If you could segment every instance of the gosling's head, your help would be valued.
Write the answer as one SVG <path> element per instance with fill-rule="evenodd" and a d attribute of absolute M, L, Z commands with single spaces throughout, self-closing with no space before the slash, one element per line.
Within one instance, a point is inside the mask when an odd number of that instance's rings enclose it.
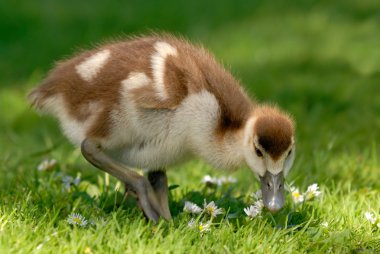
<path fill-rule="evenodd" d="M 271 212 L 275 212 L 281 209 L 284 205 L 284 179 L 290 170 L 294 160 L 295 155 L 294 132 L 294 125 L 292 119 L 286 114 L 274 107 L 268 106 L 263 106 L 255 108 L 245 127 L 244 136 L 244 153 L 246 162 L 260 181 L 264 204 Z"/>

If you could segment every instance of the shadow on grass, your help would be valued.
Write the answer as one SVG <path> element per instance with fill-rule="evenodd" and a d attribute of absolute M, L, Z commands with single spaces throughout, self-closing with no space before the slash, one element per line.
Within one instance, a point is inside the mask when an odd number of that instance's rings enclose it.
<path fill-rule="evenodd" d="M 170 206 L 173 217 L 179 216 L 183 211 L 185 201 L 190 201 L 202 207 L 205 202 L 215 201 L 216 205 L 222 208 L 225 212 L 224 216 L 219 216 L 212 222 L 220 222 L 224 220 L 227 220 L 229 224 L 233 226 L 237 229 L 241 226 L 247 224 L 248 217 L 247 217 L 243 209 L 253 204 L 255 199 L 240 195 L 234 195 L 234 186 L 228 186 L 228 187 L 217 189 L 209 189 L 206 187 L 199 191 L 191 191 L 184 193 L 180 200 L 176 202 L 171 199 L 170 202 Z M 294 205 L 289 199 L 285 207 L 277 213 L 273 214 L 264 208 L 262 213 L 255 219 L 262 220 L 274 228 L 281 229 L 292 228 L 296 230 L 301 230 L 312 225 L 319 227 L 320 221 L 315 218 L 319 218 L 320 211 L 315 208 L 312 203 L 305 203 L 301 205 Z"/>

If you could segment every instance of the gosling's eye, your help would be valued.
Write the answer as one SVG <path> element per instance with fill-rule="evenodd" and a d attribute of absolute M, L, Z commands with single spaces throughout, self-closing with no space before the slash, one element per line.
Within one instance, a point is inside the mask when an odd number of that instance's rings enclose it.
<path fill-rule="evenodd" d="M 255 148 L 255 151 L 258 157 L 263 157 L 263 153 L 257 148 Z"/>
<path fill-rule="evenodd" d="M 291 149 L 288 153 L 287 157 L 289 157 L 291 155 L 292 151 Z"/>

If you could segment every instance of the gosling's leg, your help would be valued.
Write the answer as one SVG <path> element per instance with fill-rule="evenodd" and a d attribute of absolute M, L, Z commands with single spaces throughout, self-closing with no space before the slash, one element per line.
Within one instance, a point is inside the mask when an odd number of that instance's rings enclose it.
<path fill-rule="evenodd" d="M 154 190 L 158 201 L 160 203 L 162 214 L 165 219 L 169 220 L 172 218 L 171 215 L 169 207 L 168 198 L 168 186 L 166 172 L 163 170 L 159 170 L 157 171 L 152 171 L 148 172 L 148 179 Z"/>
<path fill-rule="evenodd" d="M 81 145 L 81 150 L 83 155 L 91 164 L 100 169 L 110 174 L 126 184 L 137 196 L 140 207 L 148 218 L 155 222 L 157 222 L 160 216 L 166 218 L 165 213 L 163 212 L 152 187 L 148 180 L 134 171 L 129 169 L 125 166 L 116 161 L 106 154 L 98 141 L 89 139 L 85 139 Z"/>

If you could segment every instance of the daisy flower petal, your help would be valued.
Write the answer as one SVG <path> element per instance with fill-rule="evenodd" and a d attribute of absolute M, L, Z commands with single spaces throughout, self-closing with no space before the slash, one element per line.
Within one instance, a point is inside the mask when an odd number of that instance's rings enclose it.
<path fill-rule="evenodd" d="M 262 192 L 260 188 L 259 190 L 258 190 L 254 193 L 252 193 L 252 197 L 256 200 L 258 200 L 262 199 Z"/>
<path fill-rule="evenodd" d="M 258 211 L 256 209 L 252 204 L 251 206 L 244 208 L 244 213 L 245 211 L 246 215 L 252 219 L 256 217 L 258 215 Z"/>
<path fill-rule="evenodd" d="M 88 225 L 88 222 L 85 217 L 78 213 L 73 213 L 68 216 L 67 222 L 72 225 L 76 225 L 82 227 L 84 227 Z"/>
<path fill-rule="evenodd" d="M 245 211 L 246 215 L 252 219 L 260 215 L 263 209 L 264 205 L 262 200 L 258 200 L 252 205 L 248 207 L 244 208 L 244 213 Z"/>
<path fill-rule="evenodd" d="M 222 208 L 218 208 L 213 200 L 212 202 L 211 200 L 211 202 L 207 204 L 206 200 L 204 200 L 204 210 L 212 217 L 217 217 L 218 215 L 223 213 L 223 209 Z"/>
<path fill-rule="evenodd" d="M 196 222 L 194 218 L 190 218 L 192 219 L 188 222 L 188 227 L 193 228 L 196 224 Z"/>
<path fill-rule="evenodd" d="M 308 187 L 304 195 L 304 196 L 306 200 L 310 200 L 316 197 L 320 196 L 321 192 L 320 193 L 319 188 L 317 184 L 315 183 L 309 186 Z"/>
<path fill-rule="evenodd" d="M 201 208 L 197 205 L 196 204 L 189 201 L 185 201 L 185 205 L 183 210 L 186 212 L 194 214 L 200 214 L 202 212 L 202 208 Z"/>
<path fill-rule="evenodd" d="M 206 223 L 200 222 L 198 226 L 199 232 L 201 233 L 201 237 L 202 236 L 206 233 L 211 231 L 211 223 L 209 222 Z"/>
<path fill-rule="evenodd" d="M 205 184 L 210 186 L 217 185 L 218 183 L 218 179 L 215 177 L 211 177 L 210 175 L 206 175 L 202 178 L 201 182 Z"/>
<path fill-rule="evenodd" d="M 366 219 L 372 224 L 375 224 L 376 223 L 376 219 L 374 215 L 372 213 L 368 212 L 366 212 L 365 215 Z"/>
<path fill-rule="evenodd" d="M 235 183 L 237 182 L 236 178 L 229 176 L 227 177 L 223 176 L 218 179 L 217 180 L 219 186 L 224 185 Z"/>
<path fill-rule="evenodd" d="M 64 190 L 65 188 L 68 192 L 70 190 L 72 186 L 76 186 L 80 184 L 81 178 L 79 176 L 74 179 L 72 176 L 63 176 L 62 178 L 62 182 L 64 186 Z"/>
<path fill-rule="evenodd" d="M 207 185 L 208 186 L 220 186 L 232 183 L 236 183 L 237 182 L 236 178 L 229 176 L 227 177 L 223 176 L 219 178 L 215 177 L 211 177 L 210 175 L 206 175 L 202 178 L 201 182 Z"/>
<path fill-rule="evenodd" d="M 302 203 L 304 200 L 304 195 L 301 194 L 298 188 L 296 188 L 292 186 L 290 189 L 291 191 L 292 198 L 294 203 L 299 204 L 297 203 Z"/>
<path fill-rule="evenodd" d="M 325 221 L 320 224 L 320 225 L 325 228 L 328 228 L 329 224 L 327 221 Z"/>

